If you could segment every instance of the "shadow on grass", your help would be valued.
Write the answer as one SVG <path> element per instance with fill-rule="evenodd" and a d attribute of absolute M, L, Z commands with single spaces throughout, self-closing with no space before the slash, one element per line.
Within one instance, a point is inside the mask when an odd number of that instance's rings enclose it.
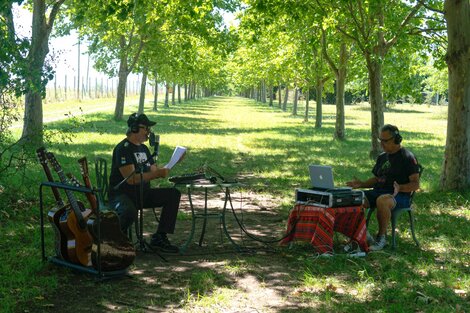
<path fill-rule="evenodd" d="M 317 311 L 362 312 L 366 310 L 379 311 L 389 307 L 396 311 L 433 310 L 437 304 L 445 311 L 453 310 L 457 305 L 465 306 L 465 299 L 453 292 L 456 278 L 448 275 L 459 275 L 467 271 L 466 262 L 454 254 L 464 251 L 468 232 L 468 219 L 456 217 L 448 212 L 431 213 L 428 196 L 417 194 L 417 235 L 424 248 L 417 250 L 409 236 L 401 235 L 398 239 L 398 250 L 374 253 L 363 259 L 351 259 L 341 255 L 331 259 L 314 257 L 314 250 L 306 244 L 292 250 L 272 244 L 268 249 L 242 235 L 232 216 L 227 216 L 229 230 L 237 243 L 255 247 L 251 254 L 236 253 L 225 237 L 220 246 L 220 225 L 210 223 L 202 248 L 192 242 L 187 255 L 167 256 L 169 262 L 165 263 L 154 254 L 140 252 L 131 270 L 132 278 L 96 284 L 92 277 L 49 266 L 42 273 L 59 276 L 57 290 L 45 294 L 44 300 L 27 304 L 28 309 L 36 311 L 63 312 L 153 311 L 190 311 L 197 307 L 202 311 L 217 308 L 255 309 L 282 312 Z M 226 104 L 227 98 L 215 98 L 210 100 L 189 103 L 148 114 L 157 121 L 158 134 L 201 134 L 217 136 L 240 136 L 244 134 L 268 133 L 272 135 L 246 142 L 250 149 L 268 152 L 250 154 L 232 147 L 222 148 L 201 147 L 174 170 L 174 174 L 190 173 L 205 162 L 225 176 L 238 176 L 255 195 L 266 194 L 272 197 L 293 199 L 294 187 L 308 185 L 307 165 L 313 163 L 332 165 L 335 169 L 335 179 L 340 185 L 355 175 L 368 178 L 374 161 L 367 159 L 371 136 L 367 130 L 348 130 L 348 139 L 340 142 L 332 139 L 334 124 L 325 123 L 323 128 L 317 130 L 309 124 L 240 129 L 217 120 L 213 113 L 213 109 Z M 243 211 L 243 221 L 249 231 L 264 239 L 278 238 L 284 231 L 288 213 L 279 209 L 280 199 L 265 210 L 256 207 Z M 78 155 L 86 154 L 107 157 L 109 161 L 114 144 L 102 143 L 72 144 L 57 148 L 57 156 L 64 168 L 78 168 L 76 161 Z M 82 129 L 125 135 L 126 122 L 113 122 L 111 114 L 92 114 L 87 117 Z M 436 180 L 441 159 L 435 148 L 422 144 L 411 147 L 425 167 L 423 180 Z M 170 239 L 181 244 L 189 236 L 190 222 L 187 218 L 180 218 L 177 224 L 177 231 Z M 433 240 L 453 245 L 444 258 L 433 244 Z M 433 135 L 423 133 L 403 132 L 405 138 L 435 139 Z M 252 111 L 277 113 L 259 104 L 245 103 Z M 151 216 L 146 221 L 146 237 L 152 233 L 156 225 Z M 51 129 L 60 130 L 68 124 L 64 121 L 50 124 Z M 399 222 L 399 230 L 406 229 L 408 221 L 402 216 Z M 163 144 L 162 153 L 171 154 L 171 148 Z M 222 288 L 226 293 L 226 297 L 216 297 Z M 253 298 L 252 289 L 261 294 L 259 298 Z M 187 216 L 188 208 L 186 203 L 181 210 Z"/>

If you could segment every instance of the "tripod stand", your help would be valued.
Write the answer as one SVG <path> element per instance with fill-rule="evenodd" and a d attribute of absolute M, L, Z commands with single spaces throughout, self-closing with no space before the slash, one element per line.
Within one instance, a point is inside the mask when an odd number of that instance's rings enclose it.
<path fill-rule="evenodd" d="M 134 221 L 135 229 L 137 240 L 136 248 L 140 251 L 145 252 L 153 252 L 157 254 L 161 259 L 167 262 L 167 260 L 147 242 L 145 240 L 143 236 L 143 223 L 144 195 L 143 164 L 138 163 L 135 170 L 126 177 L 117 185 L 113 188 L 116 190 L 125 182 L 134 175 L 138 172 L 140 176 L 139 193 L 139 205 L 137 209 Z"/>

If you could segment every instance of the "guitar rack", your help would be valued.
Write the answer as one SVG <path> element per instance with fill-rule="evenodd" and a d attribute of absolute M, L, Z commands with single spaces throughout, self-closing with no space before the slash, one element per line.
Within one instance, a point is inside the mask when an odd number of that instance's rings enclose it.
<path fill-rule="evenodd" d="M 40 220 L 41 242 L 42 259 L 44 262 L 48 261 L 52 263 L 97 276 L 99 280 L 103 279 L 120 277 L 129 275 L 127 269 L 112 271 L 103 271 L 101 268 L 101 227 L 97 227 L 97 236 L 98 240 L 97 247 L 97 269 L 69 262 L 56 256 L 47 256 L 45 249 L 44 213 L 43 196 L 43 187 L 54 187 L 59 189 L 68 190 L 84 193 L 92 193 L 96 195 L 96 190 L 83 187 L 78 187 L 55 182 L 46 181 L 41 183 L 39 188 L 40 210 Z M 100 208 L 98 203 L 96 218 L 98 225 L 100 225 Z"/>

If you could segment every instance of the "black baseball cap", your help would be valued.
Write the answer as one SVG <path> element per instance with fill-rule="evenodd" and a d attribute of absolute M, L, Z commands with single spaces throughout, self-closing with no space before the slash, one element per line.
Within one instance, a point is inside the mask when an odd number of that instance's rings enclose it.
<path fill-rule="evenodd" d="M 140 114 L 134 113 L 132 114 L 131 114 L 127 122 L 129 128 L 130 127 L 140 125 L 151 126 L 153 126 L 157 123 L 153 121 L 150 121 L 146 115 L 144 114 Z"/>

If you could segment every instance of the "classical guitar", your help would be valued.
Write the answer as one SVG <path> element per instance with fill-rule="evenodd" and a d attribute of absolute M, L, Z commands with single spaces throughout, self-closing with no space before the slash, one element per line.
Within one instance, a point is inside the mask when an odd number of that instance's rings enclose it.
<path fill-rule="evenodd" d="M 91 210 L 84 208 L 83 204 L 77 201 L 72 191 L 66 189 L 65 192 L 69 201 L 69 205 L 67 205 L 64 214 L 60 217 L 59 224 L 61 230 L 66 234 L 67 240 L 67 253 L 71 262 L 78 263 L 85 266 L 91 266 L 91 253 L 93 240 L 87 229 L 86 222 L 92 212 Z M 59 177 L 62 184 L 67 184 L 67 179 L 60 165 L 52 153 L 48 152 L 46 155 Z"/>
<path fill-rule="evenodd" d="M 100 223 L 98 224 L 96 219 L 90 218 L 87 223 L 89 230 L 93 237 L 94 243 L 92 251 L 92 262 L 94 267 L 98 268 L 98 257 L 97 253 L 98 241 L 100 244 L 100 259 L 101 269 L 107 271 L 125 269 L 133 263 L 135 256 L 135 251 L 134 247 L 127 237 L 122 232 L 120 226 L 119 219 L 115 212 L 109 211 L 100 211 Z M 86 156 L 78 160 L 85 186 L 90 189 L 93 189 L 89 176 L 88 165 Z M 87 193 L 86 195 L 92 210 L 96 217 L 98 209 L 98 202 L 94 193 Z"/>
<path fill-rule="evenodd" d="M 53 228 L 55 235 L 55 246 L 56 256 L 63 259 L 68 260 L 67 249 L 67 241 L 66 234 L 62 232 L 59 225 L 59 221 L 60 217 L 64 214 L 65 210 L 65 205 L 63 201 L 57 188 L 55 187 L 51 187 L 56 202 L 56 206 L 51 209 L 48 213 L 48 218 Z M 49 182 L 54 182 L 50 169 L 47 163 L 46 150 L 44 147 L 39 147 L 36 151 L 38 159 L 44 170 L 46 177 Z"/>

